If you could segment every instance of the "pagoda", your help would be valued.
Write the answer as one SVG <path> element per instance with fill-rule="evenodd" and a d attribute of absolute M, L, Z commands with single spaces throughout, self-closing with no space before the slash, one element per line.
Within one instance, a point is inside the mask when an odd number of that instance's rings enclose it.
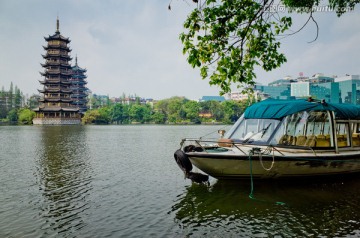
<path fill-rule="evenodd" d="M 70 42 L 69 38 L 66 38 L 60 34 L 59 27 L 59 19 L 57 19 L 57 26 L 55 34 L 51 36 L 44 37 L 47 42 L 47 46 L 42 46 L 46 50 L 46 54 L 41 56 L 45 59 L 45 64 L 41 64 L 45 71 L 39 73 L 44 77 L 44 80 L 38 80 L 43 86 L 42 90 L 38 90 L 42 95 L 39 101 L 39 107 L 35 109 L 36 115 L 33 120 L 33 124 L 47 124 L 52 125 L 56 124 L 61 125 L 80 124 L 81 120 L 81 117 L 79 113 L 79 109 L 73 104 L 73 100 L 71 97 L 72 92 L 70 79 L 72 75 L 71 65 L 68 63 L 72 59 L 69 54 L 72 50 L 67 46 Z"/>
<path fill-rule="evenodd" d="M 79 108 L 79 113 L 83 115 L 87 110 L 87 102 L 88 102 L 87 98 L 88 94 L 88 90 L 86 86 L 87 83 L 86 78 L 87 78 L 86 74 L 87 70 L 82 68 L 78 66 L 77 56 L 76 55 L 75 62 L 75 66 L 72 67 L 72 76 L 70 80 L 72 84 L 71 85 L 72 92 L 71 97 L 73 100 L 72 104 L 78 108 Z"/>

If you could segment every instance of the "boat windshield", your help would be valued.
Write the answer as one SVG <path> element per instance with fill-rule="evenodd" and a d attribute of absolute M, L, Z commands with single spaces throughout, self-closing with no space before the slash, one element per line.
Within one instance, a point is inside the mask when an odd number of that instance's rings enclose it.
<path fill-rule="evenodd" d="M 280 122 L 279 120 L 271 119 L 248 119 L 240 118 L 230 131 L 225 135 L 225 138 L 234 139 L 232 140 L 247 143 L 266 143 L 277 127 Z"/>

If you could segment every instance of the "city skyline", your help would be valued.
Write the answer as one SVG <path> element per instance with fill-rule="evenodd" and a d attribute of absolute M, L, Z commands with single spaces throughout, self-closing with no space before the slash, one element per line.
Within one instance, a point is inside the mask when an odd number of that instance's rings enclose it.
<path fill-rule="evenodd" d="M 171 1 L 172 11 L 166 10 L 170 1 L 132 1 L 119 3 L 115 1 L 72 1 L 50 2 L 42 0 L 26 1 L 22 0 L 8 1 L 0 1 L 0 49 L 2 53 L 0 59 L 0 85 L 7 88 L 11 81 L 26 94 L 38 93 L 41 65 L 44 61 L 41 55 L 45 53 L 42 47 L 46 43 L 44 38 L 56 31 L 56 17 L 60 18 L 60 31 L 62 35 L 69 38 L 73 66 L 77 54 L 79 66 L 88 70 L 88 88 L 94 93 L 118 97 L 125 93 L 126 95 L 135 94 L 147 98 L 161 99 L 173 96 L 184 96 L 190 99 L 198 99 L 205 95 L 218 95 L 219 89 L 209 85 L 207 80 L 200 80 L 199 69 L 193 69 L 186 63 L 186 56 L 182 54 L 182 48 L 179 37 L 184 19 L 194 6 L 191 2 L 179 1 Z M 301 72 L 309 76 L 316 73 L 323 73 L 328 76 L 360 73 L 358 60 L 360 35 L 360 25 L 352 24 L 360 21 L 359 11 L 355 10 L 337 18 L 335 12 L 315 12 L 314 16 L 319 25 L 319 37 L 314 43 L 308 43 L 316 38 L 316 26 L 311 23 L 302 31 L 292 36 L 283 38 L 281 51 L 287 56 L 288 62 L 278 69 L 271 72 L 256 71 L 258 77 L 257 82 L 265 84 L 288 75 L 295 77 Z M 292 30 L 297 31 L 306 20 L 306 16 L 295 15 Z"/>

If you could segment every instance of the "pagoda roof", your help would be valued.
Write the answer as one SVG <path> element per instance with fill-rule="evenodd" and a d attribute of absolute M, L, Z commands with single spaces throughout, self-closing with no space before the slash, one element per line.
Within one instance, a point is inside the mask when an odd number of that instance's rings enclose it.
<path fill-rule="evenodd" d="M 71 49 L 67 46 L 61 45 L 52 45 L 48 44 L 47 46 L 43 46 L 44 50 L 55 49 L 62 49 L 67 51 L 70 52 L 73 50 Z"/>
<path fill-rule="evenodd" d="M 78 112 L 79 110 L 78 108 L 70 107 L 61 107 L 57 106 L 53 107 L 55 106 L 49 107 L 40 107 L 42 106 L 39 107 L 32 110 L 39 112 L 37 111 L 52 112 L 64 111 L 71 112 Z"/>
<path fill-rule="evenodd" d="M 72 68 L 73 71 L 79 71 L 81 73 L 85 73 L 87 70 L 83 68 L 82 69 L 79 65 L 78 67 L 78 63 L 77 56 L 75 58 L 75 64 Z"/>
<path fill-rule="evenodd" d="M 68 93 L 72 93 L 72 90 L 70 89 L 52 88 L 48 88 L 46 89 L 39 89 L 37 90 L 41 93 L 52 92 L 59 92 Z"/>
<path fill-rule="evenodd" d="M 71 102 L 74 100 L 71 98 L 42 98 L 38 100 L 41 102 Z"/>
<path fill-rule="evenodd" d="M 42 84 L 55 84 L 59 83 L 64 84 L 71 84 L 71 82 L 67 80 L 63 80 L 57 79 L 53 80 L 47 79 L 45 80 L 40 80 L 38 81 Z"/>
<path fill-rule="evenodd" d="M 81 68 L 77 65 L 76 65 L 72 67 L 72 70 L 75 71 L 79 71 L 83 73 L 87 72 L 87 69 Z"/>
<path fill-rule="evenodd" d="M 56 33 L 55 31 L 55 34 L 51 36 L 49 35 L 48 37 L 44 37 L 44 38 L 46 41 L 57 40 L 63 41 L 67 43 L 70 43 L 71 41 L 70 39 L 65 37 L 60 34 L 61 33 L 57 31 Z"/>
<path fill-rule="evenodd" d="M 49 54 L 48 52 L 44 55 L 41 56 L 45 59 L 57 57 L 63 58 L 68 60 L 68 61 L 72 60 L 71 56 L 66 54 Z"/>

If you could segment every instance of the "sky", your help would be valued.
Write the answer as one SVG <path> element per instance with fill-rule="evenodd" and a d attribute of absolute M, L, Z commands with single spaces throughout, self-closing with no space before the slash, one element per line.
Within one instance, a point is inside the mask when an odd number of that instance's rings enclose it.
<path fill-rule="evenodd" d="M 163 99 L 175 96 L 184 96 L 195 101 L 203 96 L 219 95 L 219 87 L 210 86 L 207 80 L 201 80 L 199 69 L 193 69 L 186 61 L 187 56 L 183 54 L 179 35 L 183 30 L 183 23 L 186 17 L 195 6 L 190 0 L 57 0 L 0 0 L 0 85 L 8 89 L 12 81 L 25 94 L 31 95 L 43 86 L 37 80 L 43 80 L 39 72 L 43 70 L 40 64 L 45 62 L 41 55 L 46 51 L 41 47 L 46 45 L 44 38 L 55 33 L 57 16 L 59 17 L 61 34 L 71 39 L 70 46 L 73 65 L 77 56 L 79 66 L 87 69 L 88 88 L 94 93 L 114 97 L 125 95 L 135 95 L 146 98 Z M 281 40 L 281 50 L 289 60 L 278 69 L 267 73 L 257 68 L 257 82 L 266 85 L 270 82 L 288 76 L 297 77 L 301 71 L 307 77 L 321 72 L 326 76 L 352 74 L 360 74 L 360 11 L 356 9 L 338 18 L 334 12 L 317 12 L 313 14 L 319 26 L 319 37 L 314 43 L 308 43 L 316 37 L 316 25 L 310 22 L 301 32 Z M 305 23 L 307 15 L 294 15 L 292 28 L 294 32 Z M 171 1 L 172 11 L 167 9 Z"/>

